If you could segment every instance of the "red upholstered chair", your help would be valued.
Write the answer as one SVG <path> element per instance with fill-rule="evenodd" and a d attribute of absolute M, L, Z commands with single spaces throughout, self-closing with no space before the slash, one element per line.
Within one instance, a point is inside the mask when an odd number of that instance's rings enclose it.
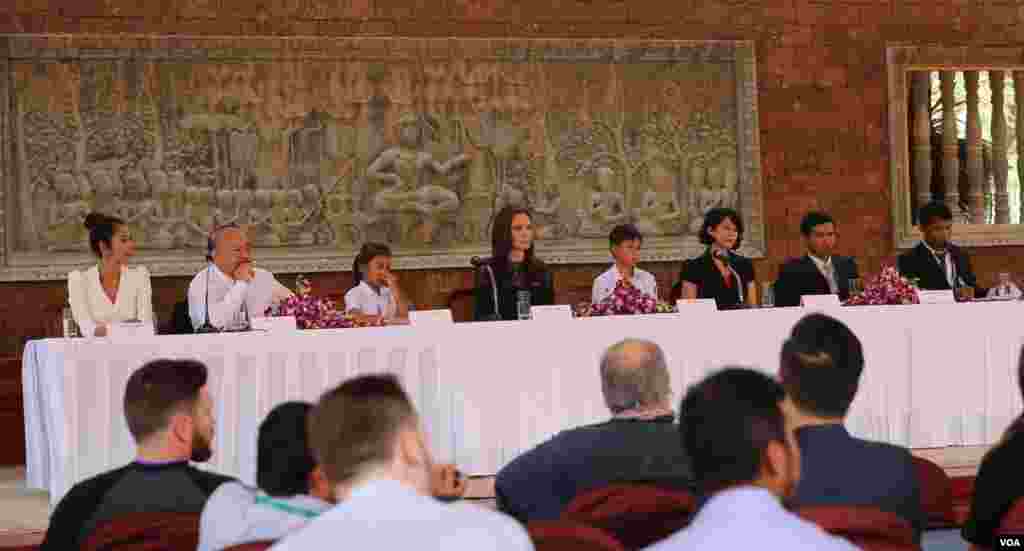
<path fill-rule="evenodd" d="M 240 544 L 226 548 L 224 551 L 265 551 L 271 548 L 276 542 L 276 540 L 265 540 L 267 541 L 249 542 L 251 543 Z"/>
<path fill-rule="evenodd" d="M 688 525 L 696 506 L 696 499 L 689 493 L 679 489 L 671 489 L 645 484 L 615 484 L 588 491 L 574 498 L 562 515 L 563 519 L 580 522 L 602 529 L 615 537 L 627 549 L 640 549 L 667 537 Z"/>
<path fill-rule="evenodd" d="M 874 507 L 866 506 L 822 506 L 802 506 L 795 511 L 802 517 L 816 524 L 829 533 L 844 538 L 865 551 L 920 551 L 921 547 L 916 542 L 913 528 L 909 522 L 894 513 L 886 512 Z"/>
<path fill-rule="evenodd" d="M 624 547 L 613 537 L 600 529 L 580 523 L 563 520 L 556 521 L 537 521 L 528 523 L 526 527 L 536 551 L 625 551 Z"/>
<path fill-rule="evenodd" d="M 133 513 L 100 524 L 89 537 L 82 548 L 85 551 L 194 551 L 198 545 L 200 513 Z"/>
<path fill-rule="evenodd" d="M 919 486 L 923 510 L 927 516 L 928 528 L 948 527 L 957 523 L 953 505 L 953 488 L 951 479 L 939 465 L 927 459 L 914 456 L 913 458 Z"/>

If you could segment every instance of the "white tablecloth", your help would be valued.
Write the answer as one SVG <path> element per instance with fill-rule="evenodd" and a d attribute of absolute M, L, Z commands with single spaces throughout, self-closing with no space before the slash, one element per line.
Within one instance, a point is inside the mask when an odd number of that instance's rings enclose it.
<path fill-rule="evenodd" d="M 30 487 L 49 490 L 54 503 L 76 482 L 131 460 L 135 449 L 123 418 L 123 387 L 131 372 L 147 360 L 161 357 L 196 358 L 208 365 L 217 418 L 214 458 L 208 468 L 254 482 L 257 426 L 267 412 L 280 402 L 293 399 L 315 401 L 321 392 L 354 375 L 377 371 L 397 372 L 420 412 L 435 456 L 474 474 L 492 474 L 518 454 L 563 429 L 607 419 L 597 368 L 603 349 L 624 337 L 648 338 L 662 345 L 669 361 L 675 402 L 686 386 L 722 365 L 746 365 L 775 374 L 781 342 L 805 311 L 799 308 L 774 309 L 545 321 L 473 323 L 430 327 L 398 327 L 267 334 L 164 336 L 117 344 L 101 339 L 53 339 L 29 342 L 23 361 L 27 451 L 27 476 Z M 1017 358 L 1024 340 L 1024 302 L 842 308 L 831 311 L 856 332 L 865 345 L 866 367 L 846 426 L 856 435 L 915 448 L 992 444 L 1022 408 L 1016 381 Z"/>

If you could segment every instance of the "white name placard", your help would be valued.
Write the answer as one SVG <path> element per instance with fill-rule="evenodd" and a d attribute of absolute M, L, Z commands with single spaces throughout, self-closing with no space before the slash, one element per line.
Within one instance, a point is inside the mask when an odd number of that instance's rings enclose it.
<path fill-rule="evenodd" d="M 544 321 L 548 322 L 557 321 L 571 320 L 573 316 L 570 305 L 541 305 L 537 306 L 532 306 L 530 310 L 532 320 Z"/>
<path fill-rule="evenodd" d="M 449 325 L 454 323 L 450 309 L 441 309 L 437 310 L 409 311 L 409 321 L 411 326 L 424 326 Z"/>
<path fill-rule="evenodd" d="M 715 299 L 680 299 L 676 302 L 678 313 L 717 311 L 717 305 Z"/>
<path fill-rule="evenodd" d="M 956 302 L 953 290 L 950 289 L 946 290 L 917 290 L 919 300 L 921 304 L 951 304 Z"/>
<path fill-rule="evenodd" d="M 801 295 L 801 305 L 805 308 L 836 308 L 841 306 L 838 296 L 834 294 L 816 294 L 812 295 Z"/>
<path fill-rule="evenodd" d="M 264 331 L 278 333 L 284 333 L 297 331 L 297 319 L 293 316 L 273 316 L 269 317 L 255 317 L 251 318 L 251 324 L 253 329 L 259 331 Z"/>
<path fill-rule="evenodd" d="M 155 336 L 155 331 L 152 322 L 115 322 L 108 325 L 108 335 L 111 339 L 120 340 L 127 340 Z"/>

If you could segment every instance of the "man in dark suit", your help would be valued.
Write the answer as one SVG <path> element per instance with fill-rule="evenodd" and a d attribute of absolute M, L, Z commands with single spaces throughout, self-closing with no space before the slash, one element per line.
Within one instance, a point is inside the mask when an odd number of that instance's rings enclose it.
<path fill-rule="evenodd" d="M 917 279 L 918 288 L 926 290 L 941 290 L 965 287 L 975 288 L 976 296 L 982 296 L 984 289 L 979 288 L 966 251 L 951 243 L 953 219 L 951 211 L 943 202 L 931 202 L 919 208 L 918 221 L 923 237 L 922 242 L 912 249 L 900 255 L 897 262 L 897 267 L 901 275 L 909 279 Z"/>
<path fill-rule="evenodd" d="M 796 325 L 782 348 L 779 378 L 787 394 L 783 407 L 793 424 L 800 450 L 802 475 L 793 501 L 793 505 L 868 505 L 897 515 L 909 521 L 919 539 L 925 523 L 918 482 L 912 456 L 906 448 L 852 437 L 842 423 L 855 397 L 864 363 L 861 341 L 841 322 L 824 314 L 816 313 L 804 317 Z"/>
<path fill-rule="evenodd" d="M 859 278 L 857 265 L 853 258 L 834 255 L 837 239 L 837 235 L 833 218 L 829 215 L 821 212 L 810 212 L 803 217 L 800 228 L 806 242 L 807 254 L 802 257 L 788 260 L 781 266 L 779 275 L 774 287 L 776 306 L 799 306 L 802 295 L 827 294 L 837 294 L 841 301 L 849 298 L 849 280 Z"/>

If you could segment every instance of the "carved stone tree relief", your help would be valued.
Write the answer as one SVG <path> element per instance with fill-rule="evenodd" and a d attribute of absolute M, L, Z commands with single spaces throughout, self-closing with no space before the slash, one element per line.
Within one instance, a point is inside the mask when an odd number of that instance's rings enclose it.
<path fill-rule="evenodd" d="M 93 209 L 126 219 L 138 234 L 139 258 L 156 274 L 187 274 L 201 266 L 207 232 L 218 224 L 237 223 L 248 227 L 262 265 L 278 271 L 346 270 L 363 241 L 389 242 L 403 267 L 467 266 L 470 255 L 488 255 L 492 217 L 504 206 L 519 205 L 532 210 L 541 257 L 554 263 L 607 261 L 607 234 L 617 223 L 635 223 L 646 235 L 645 254 L 649 260 L 677 260 L 700 252 L 694 231 L 706 211 L 718 205 L 739 208 L 748 224 L 744 253 L 764 255 L 753 46 L 746 42 L 675 42 L 499 40 L 68 37 L 0 37 L 0 128 L 4 145 L 0 153 L 5 239 L 2 274 L 5 279 L 60 278 L 69 268 L 90 262 L 82 219 Z"/>

